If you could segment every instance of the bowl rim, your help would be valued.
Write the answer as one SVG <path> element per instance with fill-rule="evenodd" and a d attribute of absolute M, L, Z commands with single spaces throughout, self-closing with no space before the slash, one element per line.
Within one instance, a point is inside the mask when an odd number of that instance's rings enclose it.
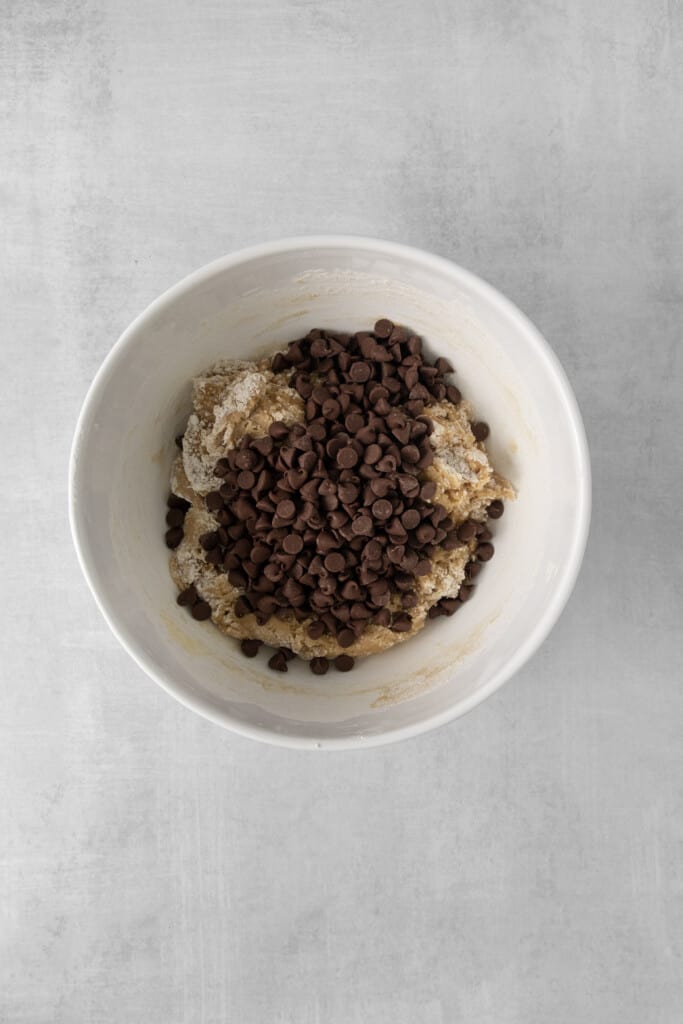
<path fill-rule="evenodd" d="M 591 512 L 591 471 L 588 444 L 578 403 L 561 363 L 547 341 L 525 314 L 509 299 L 488 282 L 449 259 L 406 244 L 363 236 L 337 234 L 296 236 L 255 244 L 225 255 L 191 272 L 152 301 L 126 328 L 105 357 L 89 387 L 79 413 L 69 459 L 68 500 L 70 528 L 80 568 L 101 613 L 114 636 L 142 670 L 177 701 L 216 724 L 249 738 L 292 749 L 354 749 L 374 747 L 417 736 L 449 723 L 475 708 L 515 675 L 544 642 L 557 621 L 572 592 L 580 570 L 588 538 Z M 159 671 L 157 667 L 120 620 L 116 609 L 97 585 L 92 574 L 84 539 L 86 530 L 83 506 L 78 497 L 85 483 L 80 477 L 80 454 L 113 369 L 122 360 L 140 328 L 163 309 L 196 286 L 234 266 L 260 258 L 310 248 L 353 249 L 406 259 L 426 269 L 449 275 L 516 324 L 517 328 L 525 335 L 557 385 L 578 464 L 577 511 L 568 556 L 557 577 L 553 593 L 543 613 L 520 644 L 513 656 L 475 693 L 440 712 L 411 723 L 375 733 L 331 738 L 277 733 L 265 727 L 247 724 L 216 707 L 210 700 L 188 693 L 183 686 Z"/>

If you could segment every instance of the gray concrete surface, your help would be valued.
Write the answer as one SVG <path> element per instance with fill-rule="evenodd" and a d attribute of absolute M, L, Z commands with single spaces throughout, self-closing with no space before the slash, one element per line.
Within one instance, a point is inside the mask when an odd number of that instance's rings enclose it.
<path fill-rule="evenodd" d="M 280 1022 L 303 1024 L 678 1024 L 683 1018 L 683 735 L 681 534 L 683 418 L 683 9 L 679 0 L 475 0 L 168 2 L 7 0 L 0 9 L 2 266 L 0 435 L 3 447 L 2 556 L 2 699 L 0 757 L 0 1020 L 14 1024 Z M 456 259 L 501 287 L 539 324 L 564 362 L 586 417 L 595 474 L 594 524 L 584 569 L 568 610 L 541 652 L 503 691 L 456 725 L 392 748 L 322 757 L 267 748 L 222 732 L 172 702 L 116 647 L 75 565 L 65 515 L 67 454 L 76 415 L 92 375 L 120 331 L 161 290 L 214 256 L 259 239 L 315 231 L 366 233 L 414 243 Z"/>

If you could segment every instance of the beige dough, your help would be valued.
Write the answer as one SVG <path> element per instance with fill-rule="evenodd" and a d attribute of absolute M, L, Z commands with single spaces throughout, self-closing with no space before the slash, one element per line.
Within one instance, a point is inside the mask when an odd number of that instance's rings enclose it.
<path fill-rule="evenodd" d="M 193 382 L 193 408 L 184 437 L 182 454 L 177 457 L 172 468 L 171 490 L 193 504 L 185 519 L 183 540 L 170 558 L 171 575 L 180 590 L 193 583 L 201 597 L 211 605 L 213 622 L 221 631 L 235 638 L 256 638 L 273 647 L 286 646 L 305 659 L 320 656 L 333 657 L 342 653 L 359 656 L 377 653 L 416 634 L 424 625 L 428 609 L 443 597 L 457 596 L 473 544 L 447 552 L 439 548 L 433 558 L 431 574 L 415 579 L 419 605 L 409 611 L 413 622 L 411 631 L 399 633 L 371 624 L 353 645 L 343 650 L 330 635 L 313 641 L 306 632 L 312 618 L 300 623 L 291 616 L 285 619 L 272 618 L 261 626 L 252 614 L 236 619 L 233 608 L 239 592 L 228 582 L 227 575 L 208 564 L 198 538 L 218 526 L 201 499 L 222 483 L 212 472 L 217 460 L 246 434 L 256 437 L 265 435 L 271 422 L 281 420 L 288 424 L 304 420 L 303 403 L 284 374 L 272 374 L 269 359 L 258 362 L 220 362 Z M 476 442 L 470 427 L 471 408 L 466 401 L 456 406 L 442 401 L 425 409 L 435 426 L 431 441 L 436 459 L 423 475 L 437 484 L 435 500 L 443 505 L 456 524 L 470 518 L 483 520 L 487 506 L 495 499 L 509 500 L 515 497 L 513 487 L 491 469 L 484 444 Z M 397 597 L 389 607 L 400 608 Z"/>

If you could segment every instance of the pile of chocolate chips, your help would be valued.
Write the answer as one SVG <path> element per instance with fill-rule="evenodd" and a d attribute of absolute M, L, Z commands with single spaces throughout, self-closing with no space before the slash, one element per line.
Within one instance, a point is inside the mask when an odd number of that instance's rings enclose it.
<path fill-rule="evenodd" d="M 429 438 L 434 428 L 425 411 L 432 402 L 445 400 L 458 404 L 461 392 L 445 378 L 453 369 L 443 357 L 431 364 L 423 358 L 421 339 L 383 318 L 371 332 L 349 335 L 316 329 L 272 358 L 272 371 L 290 375 L 290 384 L 304 401 L 305 424 L 272 423 L 266 437 L 246 437 L 214 467 L 223 484 L 204 499 L 218 526 L 200 538 L 207 562 L 223 573 L 240 593 L 234 611 L 239 618 L 251 613 L 263 625 L 273 616 L 307 621 L 311 639 L 332 635 L 341 648 L 350 647 L 372 622 L 402 633 L 412 629 L 411 609 L 417 605 L 416 578 L 428 574 L 437 546 L 449 550 L 474 540 L 477 544 L 458 598 L 444 598 L 429 611 L 429 617 L 453 614 L 471 595 L 476 575 L 494 552 L 487 525 L 469 520 L 456 528 L 445 509 L 433 500 L 437 486 L 422 475 L 434 458 Z M 166 540 L 170 548 L 180 543 L 187 502 L 171 495 Z M 198 619 L 210 616 L 210 608 L 190 586 L 178 598 Z M 281 647 L 270 659 L 270 667 L 285 672 L 291 652 Z M 322 674 L 330 668 L 326 658 L 313 658 L 309 664 L 313 673 Z M 472 430 L 478 441 L 489 435 L 486 423 L 473 423 Z M 351 669 L 354 659 L 342 654 L 334 663 L 339 670 Z M 257 653 L 258 641 L 242 642 L 242 652 L 251 657 Z M 503 514 L 503 502 L 493 502 L 488 511 L 491 519 Z M 399 595 L 400 611 L 389 610 L 391 595 Z"/>

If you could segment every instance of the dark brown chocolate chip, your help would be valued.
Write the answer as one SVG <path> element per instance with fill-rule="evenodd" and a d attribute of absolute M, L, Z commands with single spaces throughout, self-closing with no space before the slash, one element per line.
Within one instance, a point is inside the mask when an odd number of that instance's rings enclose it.
<path fill-rule="evenodd" d="M 379 444 L 375 443 L 371 443 L 366 449 L 364 453 L 364 462 L 368 465 L 375 465 L 381 460 L 383 452 Z"/>
<path fill-rule="evenodd" d="M 365 421 L 363 416 L 359 413 L 354 412 L 346 416 L 344 422 L 346 429 L 350 434 L 355 435 L 365 426 Z"/>
<path fill-rule="evenodd" d="M 391 483 L 388 479 L 379 477 L 380 478 L 372 479 L 369 483 L 369 489 L 374 496 L 378 498 L 385 498 L 391 489 Z"/>
<path fill-rule="evenodd" d="M 394 324 L 389 319 L 381 318 L 374 324 L 374 333 L 378 338 L 383 339 L 389 338 L 394 328 Z"/>
<path fill-rule="evenodd" d="M 185 511 L 179 508 L 170 508 L 166 515 L 166 524 L 170 527 L 177 527 L 182 525 L 186 515 Z"/>
<path fill-rule="evenodd" d="M 171 492 L 167 499 L 167 507 L 181 509 L 187 511 L 190 507 L 190 502 L 183 498 Z"/>
<path fill-rule="evenodd" d="M 343 672 L 347 672 L 353 669 L 355 662 L 354 658 L 352 656 L 345 654 L 340 654 L 334 660 L 334 665 L 337 670 Z"/>
<path fill-rule="evenodd" d="M 336 574 L 342 572 L 346 564 L 344 556 L 340 552 L 332 551 L 324 558 L 324 565 L 328 572 Z"/>
<path fill-rule="evenodd" d="M 277 504 L 276 508 L 277 516 L 284 521 L 290 521 L 294 519 L 296 514 L 296 508 L 295 503 L 288 499 L 284 499 Z"/>
<path fill-rule="evenodd" d="M 243 639 L 240 644 L 241 651 L 246 657 L 251 658 L 256 656 L 260 647 L 262 646 L 262 641 L 258 639 Z"/>
<path fill-rule="evenodd" d="M 191 610 L 191 614 L 193 618 L 199 621 L 203 621 L 209 619 L 211 616 L 211 607 L 205 600 L 199 600 L 192 605 Z"/>
<path fill-rule="evenodd" d="M 337 637 L 337 642 L 340 647 L 345 648 L 349 647 L 356 641 L 355 633 L 350 628 L 345 628 L 340 631 Z"/>
<path fill-rule="evenodd" d="M 287 659 L 280 649 L 271 656 L 268 662 L 268 666 L 273 670 L 285 673 L 288 671 L 288 666 Z"/>
<path fill-rule="evenodd" d="M 332 398 L 330 398 L 323 403 L 321 411 L 324 417 L 328 420 L 336 420 L 342 410 L 339 402 Z"/>
<path fill-rule="evenodd" d="M 247 575 L 240 569 L 234 568 L 236 569 L 230 569 L 228 573 L 228 580 L 232 586 L 238 589 L 245 589 L 247 586 Z"/>
<path fill-rule="evenodd" d="M 457 404 L 461 401 L 462 397 L 461 393 L 458 388 L 454 385 L 448 385 L 446 388 L 446 399 L 453 404 Z"/>
<path fill-rule="evenodd" d="M 488 561 L 494 556 L 494 548 L 491 543 L 485 542 L 486 543 L 479 544 L 476 551 L 476 555 L 479 561 L 484 562 Z"/>
<path fill-rule="evenodd" d="M 420 513 L 415 509 L 410 508 L 404 511 L 400 518 L 402 524 L 406 530 L 414 530 L 420 523 Z"/>
<path fill-rule="evenodd" d="M 496 498 L 488 507 L 487 512 L 489 517 L 493 519 L 498 519 L 504 514 L 504 505 L 502 501 Z"/>
<path fill-rule="evenodd" d="M 434 539 L 436 531 L 433 526 L 423 521 L 418 527 L 416 531 L 416 537 L 422 546 L 423 545 L 431 543 Z"/>
<path fill-rule="evenodd" d="M 244 595 L 240 595 L 236 600 L 234 610 L 237 618 L 242 618 L 251 613 L 252 611 L 252 607 L 248 599 Z"/>
<path fill-rule="evenodd" d="M 457 535 L 460 541 L 467 542 L 471 540 L 475 537 L 477 530 L 477 524 L 472 520 L 466 520 L 457 528 Z"/>
<path fill-rule="evenodd" d="M 469 561 L 465 567 L 465 575 L 467 579 L 474 579 L 478 576 L 482 569 L 482 563 L 475 561 Z"/>
<path fill-rule="evenodd" d="M 327 673 L 330 667 L 328 659 L 325 657 L 314 657 L 309 661 L 309 666 L 312 673 L 318 675 L 323 675 Z"/>
<path fill-rule="evenodd" d="M 258 565 L 266 563 L 272 554 L 271 548 L 267 545 L 259 542 L 254 545 L 250 553 L 251 561 Z"/>
<path fill-rule="evenodd" d="M 373 526 L 372 519 L 367 514 L 361 514 L 354 518 L 351 525 L 351 529 L 354 535 L 367 536 L 372 534 L 373 530 Z"/>
<path fill-rule="evenodd" d="M 173 549 L 177 548 L 183 539 L 184 533 L 182 527 L 174 527 L 165 532 L 165 542 L 168 548 Z"/>
<path fill-rule="evenodd" d="M 190 585 L 178 594 L 177 599 L 178 606 L 192 606 L 198 599 L 198 594 L 194 585 Z"/>
<path fill-rule="evenodd" d="M 359 458 L 358 454 L 353 447 L 345 446 L 339 450 L 336 456 L 336 461 L 339 466 L 344 469 L 349 469 L 354 467 L 357 463 Z"/>
<path fill-rule="evenodd" d="M 352 381 L 359 383 L 363 383 L 369 380 L 372 375 L 372 370 L 369 364 L 363 361 L 358 361 L 353 363 L 349 371 L 349 375 Z"/>
<path fill-rule="evenodd" d="M 247 469 L 242 471 L 238 474 L 237 481 L 237 485 L 243 490 L 249 490 L 254 487 L 256 481 L 256 477 L 252 470 Z"/>
<path fill-rule="evenodd" d="M 376 520 L 383 521 L 391 517 L 393 510 L 391 502 L 385 498 L 374 501 L 371 507 L 372 514 Z"/>
<path fill-rule="evenodd" d="M 283 421 L 275 421 L 270 424 L 268 433 L 273 440 L 277 441 L 281 441 L 288 437 L 289 433 L 289 428 Z"/>
<path fill-rule="evenodd" d="M 283 539 L 283 548 L 286 553 L 291 555 L 295 555 L 302 551 L 304 545 L 303 540 L 300 535 L 293 533 Z"/>
<path fill-rule="evenodd" d="M 473 595 L 474 587 L 463 584 L 460 588 L 458 595 L 458 597 L 461 602 L 465 602 L 470 599 Z"/>
<path fill-rule="evenodd" d="M 216 511 L 223 508 L 223 499 L 221 495 L 218 491 L 213 491 L 206 494 L 205 501 L 206 507 L 211 511 Z"/>
<path fill-rule="evenodd" d="M 394 616 L 391 625 L 392 632 L 408 632 L 412 627 L 412 618 L 406 613 L 399 613 Z"/>
<path fill-rule="evenodd" d="M 483 442 L 489 435 L 490 430 L 488 425 L 486 422 L 480 421 L 471 424 L 471 429 L 476 441 Z"/>
<path fill-rule="evenodd" d="M 448 616 L 452 615 L 461 607 L 462 603 L 459 599 L 447 597 L 442 599 L 439 603 L 438 607 L 442 613 Z"/>
<path fill-rule="evenodd" d="M 315 620 L 307 627 L 307 635 L 314 640 L 321 638 L 326 633 L 326 626 L 321 620 Z"/>
<path fill-rule="evenodd" d="M 376 624 L 387 629 L 390 626 L 392 617 L 389 609 L 385 607 L 379 609 L 375 614 L 372 621 Z"/>

